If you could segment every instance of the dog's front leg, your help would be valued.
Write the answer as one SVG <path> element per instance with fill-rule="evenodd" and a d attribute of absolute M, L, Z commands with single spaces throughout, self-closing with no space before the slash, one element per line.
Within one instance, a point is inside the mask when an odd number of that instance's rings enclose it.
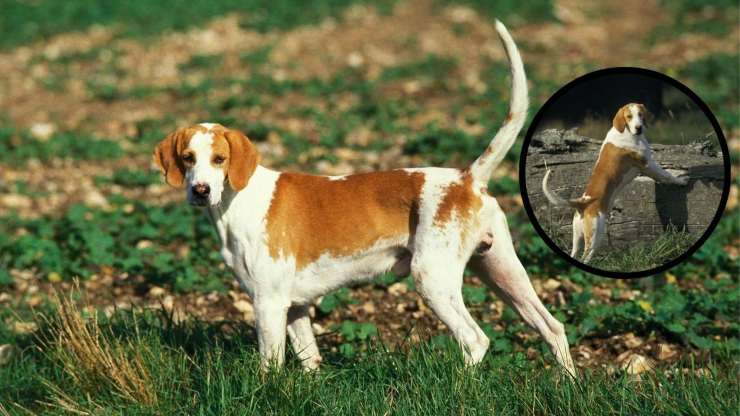
<path fill-rule="evenodd" d="M 651 157 L 645 166 L 641 169 L 642 173 L 661 183 L 666 183 L 683 186 L 687 185 L 689 180 L 688 176 L 682 176 L 676 177 L 664 169 Z"/>
<path fill-rule="evenodd" d="M 285 352 L 286 335 L 287 315 L 290 303 L 277 296 L 270 294 L 261 293 L 258 289 L 255 294 L 254 302 L 256 323 L 260 356 L 261 358 L 261 368 L 266 371 L 272 366 L 276 368 L 283 367 Z"/>

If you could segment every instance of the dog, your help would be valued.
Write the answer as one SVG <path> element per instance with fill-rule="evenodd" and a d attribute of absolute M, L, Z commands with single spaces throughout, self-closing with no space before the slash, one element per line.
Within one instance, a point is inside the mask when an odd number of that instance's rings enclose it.
<path fill-rule="evenodd" d="M 641 103 L 630 103 L 621 107 L 613 118 L 612 125 L 602 145 L 592 174 L 581 197 L 569 200 L 565 200 L 551 191 L 548 184 L 551 170 L 547 170 L 542 182 L 542 188 L 545 196 L 550 203 L 557 206 L 568 206 L 575 209 L 572 225 L 572 247 L 570 256 L 575 259 L 583 249 L 582 261 L 588 264 L 598 250 L 602 248 L 606 240 L 608 217 L 615 199 L 624 187 L 640 174 L 648 176 L 658 182 L 684 186 L 688 184 L 688 176 L 674 176 L 665 170 L 654 160 L 650 146 L 645 136 L 647 125 L 648 109 Z"/>
<path fill-rule="evenodd" d="M 482 360 L 490 341 L 465 307 L 461 291 L 464 267 L 469 263 L 489 286 L 545 339 L 560 365 L 571 374 L 576 374 L 563 325 L 551 315 L 538 298 L 515 251 L 504 214 L 496 200 L 486 192 L 489 178 L 514 142 L 525 121 L 528 104 L 526 77 L 517 46 L 502 23 L 495 23 L 511 67 L 512 87 L 509 115 L 483 154 L 466 169 L 436 168 L 414 168 L 336 176 L 323 176 L 275 171 L 261 166 L 258 150 L 243 133 L 217 124 L 204 123 L 172 132 L 155 147 L 154 160 L 170 186 L 185 187 L 189 204 L 203 207 L 214 224 L 222 244 L 221 255 L 253 302 L 262 369 L 284 364 L 286 332 L 302 365 L 308 370 L 316 369 L 322 361 L 311 326 L 308 306 L 319 297 L 342 286 L 364 282 L 390 270 L 399 276 L 412 275 L 419 295 L 452 332 L 462 349 L 465 363 L 472 366 Z"/>

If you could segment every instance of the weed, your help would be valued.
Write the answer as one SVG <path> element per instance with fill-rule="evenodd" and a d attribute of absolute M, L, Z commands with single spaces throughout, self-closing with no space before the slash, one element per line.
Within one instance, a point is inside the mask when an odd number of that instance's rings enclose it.
<path fill-rule="evenodd" d="M 648 39 L 651 43 L 660 40 L 665 40 L 675 37 L 676 33 L 698 32 L 705 33 L 715 36 L 726 36 L 737 23 L 738 3 L 732 0 L 709 1 L 705 0 L 662 0 L 661 2 L 671 18 L 670 24 L 661 25 L 655 28 Z"/>
<path fill-rule="evenodd" d="M 215 17 L 234 12 L 243 13 L 242 24 L 246 27 L 262 31 L 283 30 L 319 21 L 328 17 L 338 17 L 344 9 L 360 0 L 314 0 L 307 4 L 294 0 L 267 1 L 263 0 L 227 0 L 214 3 L 206 0 L 153 2 L 142 0 L 135 0 L 124 3 L 114 2 L 103 2 L 92 4 L 82 0 L 59 2 L 52 0 L 42 0 L 31 3 L 16 1 L 7 2 L 0 17 L 0 27 L 14 27 L 0 39 L 0 47 L 5 48 L 50 37 L 59 33 L 84 30 L 93 25 L 112 25 L 118 33 L 127 36 L 150 36 L 166 31 L 182 31 Z M 393 0 L 384 0 L 373 3 L 381 12 L 389 10 Z"/>
<path fill-rule="evenodd" d="M 191 56 L 190 60 L 177 66 L 181 71 L 204 70 L 213 68 L 217 66 L 222 62 L 223 56 L 219 55 L 202 54 L 198 54 Z"/>
<path fill-rule="evenodd" d="M 134 348 L 132 339 L 127 342 L 118 340 L 99 326 L 99 319 L 96 313 L 86 317 L 69 295 L 54 297 L 58 307 L 57 313 L 41 317 L 42 322 L 49 330 L 40 336 L 40 346 L 52 361 L 59 363 L 74 388 L 89 395 L 99 396 L 101 392 L 112 392 L 126 401 L 151 406 L 157 402 L 157 394 L 147 362 L 148 351 L 144 348 Z M 79 410 L 82 406 L 69 395 L 70 383 L 63 384 L 47 383 L 52 399 L 51 405 L 67 411 Z"/>
<path fill-rule="evenodd" d="M 482 0 L 464 0 L 460 1 L 448 0 L 438 0 L 442 4 L 448 4 L 459 3 L 468 5 L 479 11 L 483 14 L 491 18 L 504 19 L 515 22 L 531 22 L 555 20 L 554 5 L 552 0 L 537 0 L 524 3 L 518 2 L 514 0 L 508 0 L 493 2 Z"/>
<path fill-rule="evenodd" d="M 669 228 L 654 241 L 631 244 L 623 250 L 610 250 L 602 256 L 597 256 L 590 264 L 598 269 L 622 272 L 649 270 L 662 265 L 678 257 L 687 251 L 696 240 L 696 236 L 689 233 Z"/>
<path fill-rule="evenodd" d="M 426 130 L 422 132 L 411 136 L 404 145 L 403 150 L 405 154 L 424 154 L 429 161 L 435 165 L 451 165 L 451 158 L 456 158 L 458 164 L 466 164 L 478 157 L 485 146 L 482 141 L 468 134 L 461 130 L 452 130 L 442 129 L 433 124 L 427 126 Z"/>
<path fill-rule="evenodd" d="M 740 104 L 740 75 L 737 70 L 740 58 L 739 54 L 713 54 L 690 63 L 679 71 L 680 75 L 690 80 L 689 84 L 703 100 L 704 99 L 726 128 L 738 128 L 740 124 L 737 115 L 737 109 Z"/>
<path fill-rule="evenodd" d="M 81 160 L 94 159 L 99 160 L 114 159 L 122 156 L 123 151 L 117 142 L 86 136 L 80 136 L 65 132 L 56 134 L 47 141 L 35 139 L 25 132 L 18 132 L 14 129 L 9 127 L 0 128 L 0 162 L 15 165 L 21 165 L 31 158 L 46 161 L 56 158 L 69 158 Z"/>
<path fill-rule="evenodd" d="M 100 176 L 95 178 L 96 185 L 116 184 L 126 187 L 145 187 L 153 184 L 157 184 L 161 182 L 161 175 L 154 172 L 129 169 L 118 169 L 110 176 Z"/>

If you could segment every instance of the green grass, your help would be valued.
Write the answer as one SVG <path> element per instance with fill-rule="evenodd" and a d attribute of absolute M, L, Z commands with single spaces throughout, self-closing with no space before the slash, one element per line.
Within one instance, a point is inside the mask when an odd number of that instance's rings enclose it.
<path fill-rule="evenodd" d="M 139 187 L 144 187 L 155 184 L 160 184 L 162 179 L 160 173 L 149 171 L 144 171 L 132 169 L 120 169 L 113 172 L 113 174 L 109 176 L 100 176 L 95 178 L 96 185 L 105 185 L 114 184 L 126 187 L 134 188 Z"/>
<path fill-rule="evenodd" d="M 286 370 L 261 374 L 253 329 L 243 324 L 207 324 L 195 321 L 175 323 L 166 314 L 117 312 L 112 318 L 80 318 L 79 311 L 72 307 L 62 314 L 66 321 L 55 318 L 41 324 L 40 335 L 34 338 L 27 336 L 13 339 L 22 351 L 7 365 L 0 367 L 0 402 L 10 414 L 26 414 L 21 408 L 35 414 L 67 414 L 72 411 L 100 414 L 288 414 L 492 414 L 509 415 L 532 414 L 676 414 L 706 415 L 731 414 L 738 406 L 736 367 L 731 361 L 702 363 L 683 362 L 660 368 L 637 381 L 618 370 L 610 376 L 603 370 L 586 370 L 576 382 L 562 376 L 548 359 L 529 360 L 521 353 L 489 353 L 481 365 L 473 369 L 464 368 L 458 348 L 447 343 L 428 342 L 391 351 L 381 344 L 356 337 L 352 345 L 364 345 L 361 353 L 349 359 L 340 353 L 323 351 L 325 361 L 319 373 L 304 373 L 290 353 Z M 75 339 L 98 341 L 90 355 L 77 355 L 81 347 L 58 335 L 67 327 L 75 328 Z M 118 357 L 119 361 L 106 364 L 108 371 L 92 365 L 105 356 Z M 123 369 L 123 356 L 127 362 L 139 362 L 141 367 Z M 125 384 L 114 378 L 113 374 L 128 373 Z"/>
<path fill-rule="evenodd" d="M 0 48 L 7 48 L 44 39 L 59 33 L 85 30 L 93 25 L 112 25 L 123 36 L 151 36 L 166 31 L 181 31 L 228 13 L 242 13 L 241 23 L 246 27 L 263 32 L 290 29 L 297 26 L 318 22 L 327 17 L 338 17 L 346 7 L 359 2 L 359 0 L 314 0 L 307 2 L 292 0 L 228 0 L 215 2 L 202 0 L 191 1 L 175 0 L 152 2 L 147 0 L 90 2 L 82 0 L 59 1 L 45 0 L 31 2 L 10 0 L 3 3 L 3 12 L 0 16 L 0 28 L 13 28 L 13 30 L 2 30 L 4 35 L 0 40 Z M 373 2 L 381 11 L 388 11 L 393 4 L 392 0 Z"/>
<path fill-rule="evenodd" d="M 695 32 L 704 33 L 719 37 L 728 35 L 737 24 L 738 4 L 735 0 L 662 0 L 661 3 L 671 19 L 670 23 L 656 27 L 648 38 L 650 42 L 669 40 L 679 33 Z"/>
<path fill-rule="evenodd" d="M 12 215 L 4 218 L 0 224 L 0 270 L 33 268 L 43 276 L 56 272 L 68 280 L 76 276 L 85 278 L 107 266 L 134 275 L 144 275 L 149 283 L 169 284 L 179 291 L 200 289 L 205 292 L 225 289 L 222 279 L 228 275 L 217 268 L 221 262 L 215 234 L 211 226 L 201 213 L 182 203 L 164 207 L 152 206 L 112 195 L 110 209 L 92 209 L 79 204 L 72 205 L 61 217 L 44 217 L 33 219 L 22 219 Z M 112 180 L 138 187 L 152 177 L 130 176 L 130 172 L 121 171 L 114 174 Z M 189 241 L 189 253 L 183 258 L 173 254 L 174 249 L 184 241 Z M 14 237 L 19 228 L 27 231 L 25 235 Z M 142 240 L 149 244 L 141 245 Z"/>
<path fill-rule="evenodd" d="M 57 158 L 69 158 L 77 160 L 86 160 L 93 159 L 100 160 L 115 159 L 123 155 L 123 151 L 118 142 L 65 132 L 55 134 L 46 141 L 39 140 L 32 137 L 26 132 L 20 132 L 10 127 L 0 127 L 0 162 L 18 166 L 24 164 L 28 159 L 33 158 L 44 162 Z"/>
<path fill-rule="evenodd" d="M 607 255 L 596 257 L 589 264 L 598 269 L 620 272 L 643 271 L 658 267 L 680 256 L 689 249 L 696 240 L 696 236 L 676 230 L 668 230 L 652 242 L 634 243 L 622 249 L 609 250 Z"/>
<path fill-rule="evenodd" d="M 447 5 L 454 4 L 462 4 L 473 8 L 491 19 L 496 18 L 503 21 L 505 19 L 513 21 L 514 23 L 550 21 L 555 20 L 553 0 L 537 0 L 525 2 L 521 2 L 514 0 L 505 0 L 493 2 L 485 0 L 437 0 L 441 4 Z"/>
<path fill-rule="evenodd" d="M 708 119 L 702 112 L 670 113 L 666 112 L 661 118 L 650 120 L 646 135 L 651 143 L 667 145 L 685 145 L 694 142 L 701 142 L 708 141 L 713 142 L 714 147 L 719 149 L 719 142 L 713 127 Z M 577 126 L 577 134 L 594 140 L 601 141 L 612 126 L 611 118 L 587 116 L 575 126 L 567 124 L 557 120 L 547 122 L 539 126 L 538 130 L 553 129 L 567 130 Z"/>
<path fill-rule="evenodd" d="M 723 129 L 740 128 L 740 121 L 738 117 L 738 109 L 740 105 L 740 72 L 738 68 L 740 61 L 740 54 L 713 54 L 692 62 L 680 69 L 679 74 L 692 89 L 707 103 L 722 125 Z"/>

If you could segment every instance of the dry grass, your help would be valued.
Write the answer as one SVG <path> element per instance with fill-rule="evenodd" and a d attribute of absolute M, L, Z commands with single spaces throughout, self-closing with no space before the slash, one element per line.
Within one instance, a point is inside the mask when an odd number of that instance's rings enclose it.
<path fill-rule="evenodd" d="M 57 313 L 52 315 L 39 315 L 38 320 L 49 329 L 39 336 L 40 344 L 44 351 L 54 361 L 62 366 L 71 383 L 88 393 L 88 397 L 94 397 L 102 391 L 110 392 L 126 401 L 148 406 L 156 404 L 157 400 L 156 390 L 148 367 L 144 364 L 147 351 L 133 347 L 132 343 L 117 339 L 114 335 L 100 327 L 97 312 L 84 302 L 82 310 L 73 299 L 74 294 L 79 292 L 79 286 L 65 294 L 55 293 L 54 300 L 58 307 Z M 65 389 L 58 386 L 48 385 L 54 396 L 49 405 L 77 414 L 89 414 L 65 393 Z"/>

